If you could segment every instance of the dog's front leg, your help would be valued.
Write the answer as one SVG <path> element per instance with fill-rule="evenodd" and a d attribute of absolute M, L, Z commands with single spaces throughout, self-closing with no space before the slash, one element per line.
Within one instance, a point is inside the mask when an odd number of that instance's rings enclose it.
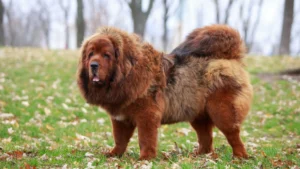
<path fill-rule="evenodd" d="M 108 153 L 105 155 L 110 156 L 121 156 L 125 151 L 127 147 L 129 141 L 133 134 L 135 127 L 133 124 L 121 121 L 116 120 L 112 118 L 111 120 L 112 122 L 113 130 L 113 134 L 115 143 L 115 147 Z"/>
<path fill-rule="evenodd" d="M 161 118 L 160 112 L 150 111 L 146 109 L 146 110 L 136 117 L 136 122 L 138 130 L 138 137 L 140 149 L 140 160 L 145 160 L 149 159 L 154 158 L 156 157 L 157 147 L 157 143 L 158 127 L 160 126 Z"/>

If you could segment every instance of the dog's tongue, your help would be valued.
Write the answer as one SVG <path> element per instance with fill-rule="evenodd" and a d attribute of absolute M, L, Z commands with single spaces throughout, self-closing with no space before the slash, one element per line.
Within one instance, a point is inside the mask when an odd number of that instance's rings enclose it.
<path fill-rule="evenodd" d="M 93 82 L 98 82 L 99 80 L 99 78 L 97 77 L 93 77 Z"/>

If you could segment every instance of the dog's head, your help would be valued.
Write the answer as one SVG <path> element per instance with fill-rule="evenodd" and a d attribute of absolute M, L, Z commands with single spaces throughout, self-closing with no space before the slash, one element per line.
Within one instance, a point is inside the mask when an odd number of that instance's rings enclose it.
<path fill-rule="evenodd" d="M 137 40 L 134 36 L 130 35 L 125 32 L 115 28 L 107 27 L 103 27 L 96 33 L 83 42 L 81 49 L 81 56 L 79 61 L 78 70 L 78 74 L 77 81 L 83 95 L 88 99 L 88 97 L 95 97 L 94 93 L 101 93 L 102 90 L 102 95 L 106 94 L 109 89 L 114 90 L 112 89 L 119 84 L 127 77 L 131 70 L 135 62 L 136 58 L 133 57 L 141 55 L 136 52 L 136 46 L 138 46 Z"/>
<path fill-rule="evenodd" d="M 89 83 L 91 83 L 91 84 L 99 87 L 107 85 L 113 81 L 114 81 L 115 76 L 114 69 L 116 66 L 117 60 L 118 62 L 119 51 L 118 47 L 114 43 L 109 36 L 105 35 L 95 35 L 85 42 L 82 48 L 82 58 L 83 66 L 87 72 L 88 76 Z"/>

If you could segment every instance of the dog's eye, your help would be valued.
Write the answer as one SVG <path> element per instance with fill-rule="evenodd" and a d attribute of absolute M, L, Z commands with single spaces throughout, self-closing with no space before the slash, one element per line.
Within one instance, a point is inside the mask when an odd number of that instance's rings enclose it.
<path fill-rule="evenodd" d="M 109 59 L 111 57 L 107 54 L 105 54 L 102 56 L 106 59 Z"/>
<path fill-rule="evenodd" d="M 94 54 L 94 52 L 90 52 L 88 56 L 89 58 L 93 56 Z"/>

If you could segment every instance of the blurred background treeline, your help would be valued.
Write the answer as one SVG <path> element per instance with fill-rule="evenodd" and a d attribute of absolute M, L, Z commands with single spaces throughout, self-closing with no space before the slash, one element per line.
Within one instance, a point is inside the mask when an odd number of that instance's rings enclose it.
<path fill-rule="evenodd" d="M 80 46 L 84 38 L 92 34 L 101 26 L 107 25 L 118 27 L 130 32 L 135 32 L 151 43 L 157 48 L 168 52 L 178 45 L 185 37 L 189 32 L 196 28 L 217 23 L 223 24 L 227 24 L 239 30 L 246 43 L 249 53 L 255 55 L 287 55 L 296 56 L 300 55 L 300 0 L 84 0 L 0 0 L 0 46 L 27 47 L 39 47 L 53 49 L 76 49 Z"/>

